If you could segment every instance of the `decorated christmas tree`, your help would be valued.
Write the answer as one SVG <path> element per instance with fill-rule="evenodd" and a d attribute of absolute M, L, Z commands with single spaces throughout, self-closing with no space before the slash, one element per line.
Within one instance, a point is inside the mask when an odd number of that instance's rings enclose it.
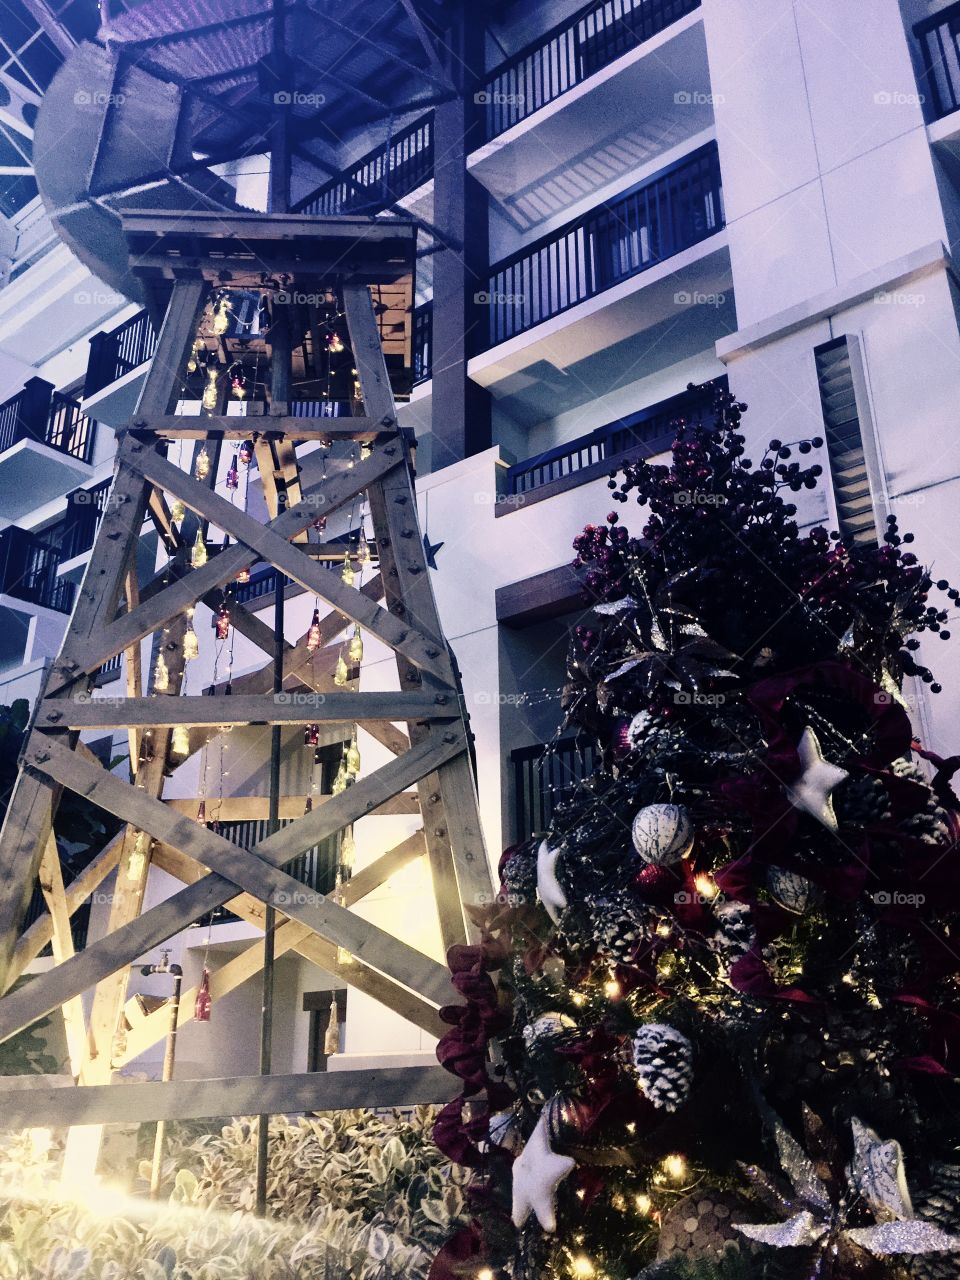
<path fill-rule="evenodd" d="M 892 516 L 880 544 L 849 543 L 820 526 L 801 531 L 791 494 L 816 487 L 822 467 L 805 465 L 822 440 L 771 443 L 756 467 L 746 458 L 740 404 L 723 392 L 712 425 L 679 423 L 667 466 L 639 462 L 609 481 L 615 509 L 574 541 L 594 608 L 574 636 L 564 700 L 565 729 L 591 737 L 599 748 L 599 768 L 558 803 L 548 832 L 503 854 L 499 900 L 481 911 L 482 943 L 450 952 L 451 969 L 464 1003 L 443 1011 L 451 1026 L 439 1058 L 463 1081 L 463 1095 L 442 1112 L 436 1132 L 441 1149 L 473 1169 L 473 1223 L 450 1240 L 433 1264 L 432 1280 L 633 1280 L 897 1277 L 932 1280 L 960 1277 L 960 806 L 949 784 L 960 758 L 940 759 L 914 740 L 908 701 L 924 685 L 939 693 L 932 671 L 918 662 L 918 633 L 940 634 L 959 593 L 921 567 Z M 638 502 L 639 529 L 624 507 Z"/>

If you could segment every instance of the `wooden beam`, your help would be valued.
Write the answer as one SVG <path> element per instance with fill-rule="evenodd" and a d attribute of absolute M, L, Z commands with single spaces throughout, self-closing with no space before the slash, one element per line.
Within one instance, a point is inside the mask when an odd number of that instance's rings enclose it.
<path fill-rule="evenodd" d="M 449 719 L 458 717 L 458 699 L 442 692 L 361 692 L 339 690 L 325 693 L 312 692 L 252 695 L 234 694 L 229 697 L 198 696 L 119 698 L 107 696 L 78 702 L 52 698 L 41 704 L 36 721 L 36 728 L 94 729 L 130 726 L 141 727 L 212 725 L 252 725 L 367 722 L 380 721 Z"/>
<path fill-rule="evenodd" d="M 440 1066 L 428 1066 L 335 1072 L 315 1072 L 292 1075 L 254 1076 L 132 1084 L 124 1083 L 82 1088 L 0 1088 L 0 1112 L 5 1130 L 37 1125 L 69 1126 L 180 1120 L 255 1114 L 292 1114 L 340 1109 L 406 1106 L 450 1101 L 460 1091 L 460 1082 Z"/>
<path fill-rule="evenodd" d="M 50 832 L 39 867 L 39 881 L 51 921 L 52 931 L 52 947 L 55 963 L 60 964 L 75 953 L 69 912 L 67 906 L 60 859 L 54 835 Z M 86 1049 L 87 1032 L 82 1002 L 78 997 L 63 1003 L 62 1014 L 72 1074 L 78 1077 Z"/>

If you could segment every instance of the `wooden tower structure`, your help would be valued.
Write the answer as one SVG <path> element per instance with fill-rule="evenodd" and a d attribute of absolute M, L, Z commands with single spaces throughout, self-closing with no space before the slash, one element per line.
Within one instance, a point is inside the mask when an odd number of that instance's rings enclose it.
<path fill-rule="evenodd" d="M 133 1026 L 123 1050 L 116 1047 L 132 963 L 221 905 L 267 932 L 270 952 L 293 950 L 433 1034 L 441 1034 L 438 1007 L 455 999 L 445 966 L 357 915 L 350 907 L 414 857 L 428 860 L 444 946 L 472 937 L 466 906 L 490 893 L 491 879 L 482 840 L 464 708 L 455 661 L 443 636 L 426 563 L 413 483 L 412 442 L 397 423 L 392 381 L 408 372 L 416 224 L 402 218 L 344 218 L 144 211 L 123 218 L 132 263 L 161 322 L 157 349 L 132 420 L 120 433 L 113 484 L 64 642 L 38 702 L 0 842 L 0 1040 L 56 1010 L 64 1016 L 76 1089 L 0 1090 L 6 1124 L 83 1124 L 447 1100 L 456 1084 L 438 1067 L 147 1084 L 110 1083 L 116 1069 L 165 1036 L 168 1016 L 161 1010 Z M 190 754 L 225 726 L 310 723 L 366 728 L 389 752 L 389 761 L 291 821 L 275 779 L 269 798 L 226 798 L 245 814 L 268 820 L 270 834 L 246 850 L 162 795 L 177 731 L 188 736 Z M 269 365 L 264 396 L 241 417 L 226 413 L 229 356 L 222 341 L 207 352 L 209 393 L 202 415 L 184 413 L 183 389 L 206 311 L 240 294 L 262 298 L 261 342 Z M 392 805 L 394 812 L 420 811 L 422 828 L 347 880 L 337 898 L 303 894 L 284 867 L 324 838 Z M 231 626 L 265 652 L 264 667 L 195 696 L 182 696 L 188 611 L 201 604 L 216 612 L 227 602 Z M 316 300 L 334 297 L 344 321 L 357 384 L 352 416 L 315 416 L 294 398 L 295 364 L 319 349 Z M 318 636 L 291 641 L 231 597 L 230 583 L 255 561 L 270 566 L 329 606 Z M 124 823 L 120 833 L 67 889 L 52 827 L 63 790 L 79 794 Z M 366 502 L 376 576 L 361 589 L 348 584 L 314 529 L 358 500 Z M 336 637 L 354 626 L 396 655 L 396 691 L 362 691 L 335 675 Z M 255 448 L 267 511 L 260 519 L 215 492 L 218 457 L 242 441 Z M 74 954 L 69 917 L 94 889 L 116 873 L 107 934 Z M 129 781 L 107 770 L 79 737 L 93 729 L 125 731 L 131 745 Z M 269 946 L 259 941 L 212 976 L 214 1001 L 260 969 Z M 144 582 L 137 569 L 137 548 L 145 521 L 152 521 L 170 557 L 168 570 Z M 94 678 L 101 665 L 125 654 L 126 698 L 97 697 Z M 151 864 L 175 876 L 184 887 L 148 908 L 143 895 Z M 22 934 L 21 921 L 38 877 L 49 913 Z M 46 943 L 53 943 L 54 966 L 9 990 Z M 141 658 L 142 643 L 153 637 L 150 670 Z M 193 1010 L 192 993 L 184 993 L 182 1019 Z M 296 688 L 318 695 L 310 700 L 289 697 Z"/>

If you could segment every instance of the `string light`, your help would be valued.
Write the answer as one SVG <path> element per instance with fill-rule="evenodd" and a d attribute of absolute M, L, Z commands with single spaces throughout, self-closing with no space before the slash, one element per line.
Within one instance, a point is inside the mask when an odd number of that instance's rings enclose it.
<path fill-rule="evenodd" d="M 352 663 L 357 665 L 363 661 L 364 649 L 362 635 L 360 626 L 356 623 L 355 628 L 347 649 L 347 655 Z"/>
<path fill-rule="evenodd" d="M 306 648 L 308 652 L 313 652 L 319 648 L 322 640 L 320 621 L 319 608 L 315 607 L 306 639 Z"/>
<path fill-rule="evenodd" d="M 209 475 L 211 467 L 211 462 L 209 454 L 205 445 L 203 445 L 196 459 L 195 466 L 195 476 L 197 480 L 205 480 Z"/>
<path fill-rule="evenodd" d="M 621 995 L 622 991 L 620 984 L 612 973 L 604 985 L 604 994 L 611 999 L 616 999 Z"/>
<path fill-rule="evenodd" d="M 191 564 L 192 568 L 197 569 L 206 564 L 208 558 L 206 545 L 201 530 L 198 530 L 191 554 Z"/>

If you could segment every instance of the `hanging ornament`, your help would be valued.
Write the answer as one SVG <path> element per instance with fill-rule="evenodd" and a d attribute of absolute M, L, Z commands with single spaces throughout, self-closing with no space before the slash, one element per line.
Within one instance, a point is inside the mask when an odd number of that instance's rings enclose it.
<path fill-rule="evenodd" d="M 306 639 L 306 648 L 308 652 L 313 652 L 317 650 L 321 644 L 322 638 L 320 623 L 319 609 L 315 607 Z"/>
<path fill-rule="evenodd" d="M 809 814 L 831 831 L 837 831 L 837 821 L 833 806 L 831 791 L 849 776 L 846 771 L 824 759 L 817 735 L 811 726 L 806 726 L 797 749 L 803 771 L 796 782 L 786 788 L 787 798 L 794 807 Z"/>
<path fill-rule="evenodd" d="M 154 747 L 153 743 L 152 730 L 149 729 L 144 731 L 141 741 L 138 757 L 138 762 L 142 764 L 151 762 L 155 757 Z"/>
<path fill-rule="evenodd" d="M 202 343 L 198 338 L 192 348 L 186 364 L 186 372 L 191 373 L 196 372 L 198 365 L 198 354 L 204 348 Z"/>
<path fill-rule="evenodd" d="M 353 665 L 358 665 L 362 662 L 364 652 L 362 635 L 360 626 L 357 624 L 348 646 L 347 655 Z"/>
<path fill-rule="evenodd" d="M 362 522 L 359 535 L 357 557 L 359 565 L 366 566 L 370 564 L 371 560 L 371 552 Z"/>
<path fill-rule="evenodd" d="M 253 459 L 254 453 L 254 447 L 253 442 L 245 439 L 239 447 L 238 456 L 241 463 L 246 466 L 250 465 Z"/>
<path fill-rule="evenodd" d="M 202 531 L 198 530 L 191 554 L 191 567 L 195 569 L 202 567 L 206 563 L 208 558 L 206 545 L 203 536 Z"/>
<path fill-rule="evenodd" d="M 327 525 L 327 515 L 319 515 L 313 522 L 312 526 L 314 530 L 321 534 L 325 532 Z"/>
<path fill-rule="evenodd" d="M 244 585 L 249 583 L 251 579 L 251 574 L 249 566 L 245 566 L 239 570 L 235 578 L 235 582 L 238 584 Z"/>
<path fill-rule="evenodd" d="M 177 498 L 173 502 L 170 508 L 170 518 L 172 522 L 179 523 L 183 521 L 186 514 L 185 505 L 181 499 Z"/>
<path fill-rule="evenodd" d="M 512 1221 L 519 1230 L 533 1211 L 545 1233 L 553 1233 L 556 1229 L 556 1197 L 559 1184 L 576 1166 L 572 1157 L 558 1155 L 551 1147 L 547 1128 L 548 1122 L 547 1108 L 544 1108 L 531 1135 L 512 1167 L 513 1188 L 512 1205 Z"/>
<path fill-rule="evenodd" d="M 237 365 L 233 367 L 230 380 L 231 392 L 236 399 L 241 400 L 245 399 L 247 392 L 247 381 L 245 373 L 242 366 Z"/>
<path fill-rule="evenodd" d="M 204 388 L 201 400 L 202 406 L 208 413 L 212 413 L 216 409 L 219 397 L 218 383 L 219 379 L 219 366 L 215 363 L 206 370 L 207 381 Z"/>
<path fill-rule="evenodd" d="M 328 342 L 328 351 L 333 354 L 338 354 L 344 351 L 344 344 L 339 334 L 334 332 L 329 335 Z"/>
<path fill-rule="evenodd" d="M 304 745 L 316 747 L 319 742 L 320 728 L 319 724 L 315 723 L 306 726 L 304 730 Z"/>
<path fill-rule="evenodd" d="M 349 775 L 346 768 L 345 761 L 342 759 L 331 788 L 332 794 L 336 795 L 345 791 L 349 783 Z"/>
<path fill-rule="evenodd" d="M 228 331 L 232 309 L 232 303 L 225 293 L 216 301 L 212 323 L 212 332 L 217 336 L 222 336 Z"/>
<path fill-rule="evenodd" d="M 361 759 L 357 741 L 357 729 L 354 725 L 350 742 L 345 752 L 345 764 L 348 774 L 354 779 L 359 775 L 361 767 Z"/>
<path fill-rule="evenodd" d="M 207 826 L 206 802 L 205 799 L 201 799 L 199 803 L 196 818 L 197 825 Z"/>
<path fill-rule="evenodd" d="M 348 586 L 352 586 L 355 578 L 355 574 L 352 565 L 349 550 L 344 555 L 341 576 L 343 583 Z"/>
<path fill-rule="evenodd" d="M 328 1057 L 338 1053 L 340 1045 L 339 1012 L 335 995 L 331 999 L 329 1018 L 324 1040 L 324 1054 Z"/>
<path fill-rule="evenodd" d="M 744 1219 L 751 1211 L 750 1202 L 741 1197 L 711 1188 L 701 1190 L 676 1202 L 663 1216 L 657 1243 L 657 1261 L 662 1262 L 669 1259 L 696 1267 L 705 1258 L 736 1257 L 741 1254 L 758 1252 L 741 1238 L 733 1223 Z M 658 1267 L 651 1267 L 650 1272 L 655 1275 Z"/>
<path fill-rule="evenodd" d="M 661 866 L 665 866 L 679 861 L 689 853 L 693 845 L 694 829 L 688 810 L 683 806 L 671 804 L 652 804 L 641 809 L 633 820 L 632 839 L 636 850 L 645 863 Z"/>
<path fill-rule="evenodd" d="M 182 651 L 184 659 L 188 661 L 199 657 L 199 641 L 192 622 L 194 610 L 190 608 L 187 612 L 187 622 L 182 643 Z"/>
<path fill-rule="evenodd" d="M 154 671 L 153 687 L 155 692 L 164 692 L 168 690 L 169 686 L 169 671 L 162 651 L 157 658 Z"/>
<path fill-rule="evenodd" d="M 229 637 L 230 627 L 230 614 L 225 602 L 220 605 L 217 615 L 215 625 L 215 632 L 217 640 L 225 640 Z"/>
<path fill-rule="evenodd" d="M 304 808 L 304 816 L 305 816 L 313 811 L 313 799 L 312 795 L 307 795 Z"/>
<path fill-rule="evenodd" d="M 556 877 L 555 871 L 559 850 L 551 848 L 545 839 L 539 846 L 537 857 L 537 892 L 544 907 L 554 924 L 558 923 L 561 913 L 567 906 L 566 896 Z"/>
<path fill-rule="evenodd" d="M 523 1028 L 522 1035 L 525 1047 L 529 1050 L 557 1041 L 571 1038 L 569 1033 L 576 1032 L 576 1023 L 569 1016 L 557 1011 L 550 1011 L 537 1017 Z"/>
<path fill-rule="evenodd" d="M 338 656 L 334 677 L 334 682 L 338 687 L 342 687 L 347 683 L 349 676 L 349 669 L 345 660 L 342 651 Z"/>
<path fill-rule="evenodd" d="M 691 1042 L 675 1028 L 665 1024 L 650 1023 L 640 1027 L 633 1040 L 633 1056 L 641 1092 L 657 1108 L 671 1112 L 675 1111 L 688 1099 L 693 1079 L 693 1048 Z"/>
<path fill-rule="evenodd" d="M 210 1022 L 211 1018 L 212 999 L 209 986 L 210 980 L 209 970 L 204 966 L 202 973 L 200 985 L 197 992 L 194 1009 L 194 1017 L 197 1022 L 206 1023 Z"/>
<path fill-rule="evenodd" d="M 208 477 L 211 469 L 211 461 L 205 444 L 203 445 L 196 459 L 195 466 L 195 476 L 197 480 L 202 480 Z"/>
<path fill-rule="evenodd" d="M 352 825 L 343 829 L 341 840 L 339 856 L 339 866 L 342 880 L 350 880 L 355 861 L 356 851 Z"/>
<path fill-rule="evenodd" d="M 225 477 L 225 486 L 227 490 L 236 490 L 239 486 L 238 456 L 235 454 L 232 460 Z"/>
<path fill-rule="evenodd" d="M 184 726 L 178 725 L 173 728 L 171 740 L 171 753 L 178 756 L 187 756 L 190 752 L 190 742 L 188 729 Z"/>
<path fill-rule="evenodd" d="M 767 871 L 767 886 L 772 898 L 785 909 L 796 914 L 803 914 L 818 897 L 816 886 L 808 879 L 792 871 L 776 866 L 770 866 Z"/>

